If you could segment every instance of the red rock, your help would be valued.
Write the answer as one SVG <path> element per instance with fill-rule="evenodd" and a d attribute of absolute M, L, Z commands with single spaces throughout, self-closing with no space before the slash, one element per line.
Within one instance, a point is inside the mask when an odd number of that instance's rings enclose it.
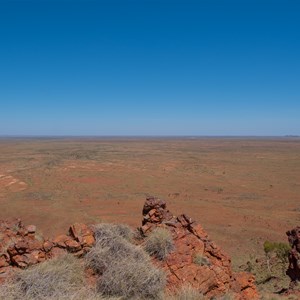
<path fill-rule="evenodd" d="M 243 300 L 244 299 L 255 299 L 253 300 L 259 299 L 259 297 L 255 284 L 255 276 L 247 272 L 240 272 L 235 274 L 234 275 L 234 280 L 235 280 L 232 284 L 232 290 L 233 290 L 238 294 L 237 299 Z"/>
<path fill-rule="evenodd" d="M 28 266 L 33 265 L 38 263 L 39 259 L 39 255 L 40 251 L 36 250 L 34 251 L 33 252 L 24 254 L 25 257 L 26 255 L 27 261 Z"/>
<path fill-rule="evenodd" d="M 183 214 L 183 215 L 178 216 L 177 219 L 181 224 L 182 226 L 187 227 L 190 223 L 191 225 L 191 219 L 187 217 L 187 216 Z"/>
<path fill-rule="evenodd" d="M 86 225 L 81 223 L 76 223 L 69 227 L 69 232 L 72 237 L 78 241 L 82 237 L 90 235 L 93 235 L 93 233 L 91 229 Z"/>
<path fill-rule="evenodd" d="M 59 257 L 66 254 L 66 251 L 64 249 L 57 247 L 53 247 L 50 252 L 50 257 L 53 258 Z"/>
<path fill-rule="evenodd" d="M 20 268 L 25 268 L 28 264 L 28 258 L 24 255 L 16 255 L 12 257 L 11 260 L 13 263 L 14 264 Z"/>
<path fill-rule="evenodd" d="M 79 258 L 83 256 L 85 253 L 85 252 L 82 248 L 81 250 L 74 253 L 74 256 Z"/>
<path fill-rule="evenodd" d="M 15 234 L 19 229 L 24 227 L 20 219 L 9 219 L 11 220 L 0 221 L 0 231 L 2 231 L 2 232 L 7 229 L 12 230 L 13 230 Z"/>
<path fill-rule="evenodd" d="M 6 273 L 9 273 L 12 268 L 9 266 L 5 267 L 0 268 L 0 274 L 2 275 Z M 1 280 L 0 282 L 1 284 Z"/>
<path fill-rule="evenodd" d="M 19 254 L 21 254 L 25 253 L 28 248 L 28 243 L 26 241 L 22 240 L 19 241 L 15 244 L 15 248 Z"/>
<path fill-rule="evenodd" d="M 95 239 L 93 235 L 86 235 L 88 236 L 84 236 L 81 242 L 81 245 L 85 247 L 92 247 L 95 243 Z"/>
<path fill-rule="evenodd" d="M 204 240 L 207 239 L 208 235 L 207 234 L 204 230 L 200 224 L 195 223 L 191 225 L 191 232 L 200 239 Z"/>
<path fill-rule="evenodd" d="M 169 230 L 173 238 L 174 244 L 174 251 L 169 254 L 165 261 L 155 261 L 159 266 L 164 269 L 167 275 L 167 287 L 171 290 L 176 289 L 183 285 L 188 284 L 196 289 L 208 299 L 221 296 L 227 293 L 234 292 L 239 300 L 246 300 L 255 299 L 258 294 L 254 282 L 254 277 L 246 273 L 241 275 L 240 282 L 237 282 L 231 268 L 231 263 L 230 259 L 216 244 L 209 240 L 207 234 L 202 227 L 187 216 L 183 214 L 176 218 L 167 209 L 164 201 L 152 197 L 147 199 L 143 211 L 143 221 L 140 229 L 143 234 L 147 236 L 152 230 L 158 227 L 163 227 Z M 200 263 L 195 263 L 195 256 L 200 256 Z M 203 263 L 201 263 L 201 257 L 203 257 Z"/>
<path fill-rule="evenodd" d="M 80 250 L 81 250 L 81 244 L 78 242 L 74 240 L 67 240 L 65 243 L 68 250 L 68 251 L 72 252 L 76 252 Z"/>
<path fill-rule="evenodd" d="M 35 233 L 27 233 L 27 238 L 33 240 L 35 239 Z"/>
<path fill-rule="evenodd" d="M 15 250 L 15 245 L 13 244 L 11 245 L 7 248 L 8 255 L 9 254 L 11 257 L 17 255 L 18 253 L 16 249 Z"/>
<path fill-rule="evenodd" d="M 155 215 L 156 211 L 156 209 L 151 209 L 148 214 L 150 217 L 150 218 Z"/>
<path fill-rule="evenodd" d="M 6 276 L 6 269 L 22 268 L 42 262 L 48 259 L 66 254 L 66 251 L 73 252 L 75 256 L 80 257 L 87 253 L 94 244 L 95 242 L 93 232 L 87 225 L 78 223 L 71 226 L 70 231 L 76 240 L 68 235 L 61 235 L 52 240 L 37 239 L 35 235 L 36 229 L 35 225 L 30 225 L 25 228 L 20 220 L 6 221 L 0 221 L 0 254 L 0 266 L 1 272 L 0 281 Z"/>
<path fill-rule="evenodd" d="M 149 222 L 154 223 L 161 223 L 163 219 L 165 221 L 170 220 L 174 217 L 173 216 L 166 208 L 166 203 L 165 201 L 158 198 L 153 197 L 149 197 L 146 201 L 143 208 L 143 220 L 142 225 L 144 225 Z"/>
<path fill-rule="evenodd" d="M 54 245 L 51 241 L 47 240 L 49 241 L 45 241 L 43 245 L 43 250 L 44 248 L 45 252 L 49 252 L 53 247 Z"/>
<path fill-rule="evenodd" d="M 38 262 L 42 262 L 46 260 L 46 258 L 47 258 L 45 253 L 41 251 L 39 251 L 38 256 Z"/>
<path fill-rule="evenodd" d="M 299 283 L 300 279 L 300 227 L 298 226 L 293 229 L 289 231 L 286 232 L 291 249 L 289 253 L 289 265 L 288 269 L 286 273 L 290 278 L 291 280 L 290 285 L 290 289 L 292 290 L 296 290 L 300 291 Z"/>
<path fill-rule="evenodd" d="M 8 260 L 4 255 L 1 255 L 0 258 L 0 268 L 7 267 L 9 265 Z"/>
<path fill-rule="evenodd" d="M 29 233 L 35 233 L 36 231 L 36 226 L 34 225 L 28 225 L 26 228 L 26 229 L 28 232 Z"/>
<path fill-rule="evenodd" d="M 40 241 L 36 239 L 33 240 L 29 239 L 28 242 L 28 250 L 26 251 L 30 252 L 36 250 L 42 250 L 43 248 L 43 242 Z"/>
<path fill-rule="evenodd" d="M 65 235 L 60 235 L 56 237 L 53 241 L 54 244 L 62 248 L 66 248 L 66 242 L 70 240 L 71 240 L 73 239 L 69 236 Z"/>
<path fill-rule="evenodd" d="M 146 201 L 143 208 L 143 215 L 146 215 L 153 209 L 157 210 L 161 209 L 165 210 L 166 208 L 166 203 L 165 201 L 155 197 L 148 197 L 146 200 Z"/>
<path fill-rule="evenodd" d="M 24 228 L 20 228 L 17 233 L 17 235 L 19 235 L 23 237 L 28 234 L 28 231 Z"/>

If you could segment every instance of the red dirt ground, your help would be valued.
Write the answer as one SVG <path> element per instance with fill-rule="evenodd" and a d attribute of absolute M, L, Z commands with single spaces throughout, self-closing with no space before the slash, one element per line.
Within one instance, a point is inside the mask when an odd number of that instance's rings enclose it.
<path fill-rule="evenodd" d="M 103 221 L 110 222 L 123 222 L 135 226 L 140 225 L 142 207 L 146 196 L 153 195 L 163 198 L 168 202 L 170 210 L 177 214 L 184 212 L 200 222 L 212 238 L 232 256 L 235 264 L 244 263 L 251 255 L 262 254 L 262 245 L 265 240 L 286 241 L 285 231 L 300 223 L 300 139 L 294 138 L 243 139 L 227 138 L 209 138 L 207 139 L 82 139 L 18 139 L 0 140 L 0 219 L 11 217 L 21 217 L 26 223 L 35 224 L 45 235 L 52 235 L 66 231 L 69 225 L 77 221 L 91 223 Z"/>

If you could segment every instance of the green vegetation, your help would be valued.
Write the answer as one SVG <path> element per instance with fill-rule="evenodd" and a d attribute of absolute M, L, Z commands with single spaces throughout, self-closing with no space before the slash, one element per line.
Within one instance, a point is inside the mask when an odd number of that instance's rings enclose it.
<path fill-rule="evenodd" d="M 263 257 L 251 256 L 244 270 L 250 272 L 254 274 L 256 278 L 256 283 L 261 294 L 264 295 L 263 299 L 270 299 L 274 296 L 273 292 L 278 292 L 279 290 L 288 288 L 290 281 L 289 277 L 285 273 L 288 267 L 288 254 L 290 250 L 290 246 L 286 243 L 278 242 L 265 241 L 263 245 L 264 255 Z"/>
<path fill-rule="evenodd" d="M 269 272 L 271 273 L 271 267 L 270 260 L 273 256 L 274 257 L 279 261 L 282 267 L 283 273 L 285 269 L 285 265 L 288 261 L 288 256 L 290 249 L 291 249 L 289 244 L 280 242 L 279 243 L 275 242 L 265 241 L 263 247 L 264 247 L 264 251 L 267 259 L 267 264 Z"/>
<path fill-rule="evenodd" d="M 288 260 L 288 255 L 291 248 L 289 244 L 280 242 L 279 243 L 275 242 L 265 241 L 264 246 L 263 244 L 265 254 L 268 256 L 270 256 L 273 254 L 275 254 L 278 259 L 284 263 L 286 263 Z"/>
<path fill-rule="evenodd" d="M 145 244 L 145 249 L 151 256 L 155 256 L 157 259 L 161 260 L 165 260 L 169 253 L 174 249 L 174 245 L 172 237 L 170 233 L 167 229 L 161 228 L 156 228 L 147 238 Z"/>

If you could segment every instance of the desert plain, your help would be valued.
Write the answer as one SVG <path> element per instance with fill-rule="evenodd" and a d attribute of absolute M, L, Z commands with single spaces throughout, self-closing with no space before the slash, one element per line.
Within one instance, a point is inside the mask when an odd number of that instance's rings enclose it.
<path fill-rule="evenodd" d="M 25 224 L 35 224 L 42 235 L 51 236 L 66 232 L 69 225 L 75 222 L 81 222 L 93 224 L 101 222 L 125 223 L 135 227 L 141 225 L 141 212 L 145 198 L 152 195 L 167 200 L 168 208 L 176 215 L 185 213 L 200 223 L 208 233 L 210 237 L 230 255 L 235 268 L 244 263 L 250 258 L 263 254 L 263 242 L 268 241 L 287 242 L 285 232 L 300 223 L 300 138 L 295 137 L 267 138 L 195 138 L 191 137 L 181 138 L 73 138 L 0 138 L 0 219 L 21 218 Z"/>

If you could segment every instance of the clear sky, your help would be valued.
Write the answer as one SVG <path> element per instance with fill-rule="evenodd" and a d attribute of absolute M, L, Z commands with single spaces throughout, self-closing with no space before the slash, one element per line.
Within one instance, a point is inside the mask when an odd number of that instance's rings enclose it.
<path fill-rule="evenodd" d="M 0 135 L 287 135 L 300 135 L 300 1 L 253 0 L 223 1 L 158 0 L 56 1 L 26 1 L 0 0 Z"/>

